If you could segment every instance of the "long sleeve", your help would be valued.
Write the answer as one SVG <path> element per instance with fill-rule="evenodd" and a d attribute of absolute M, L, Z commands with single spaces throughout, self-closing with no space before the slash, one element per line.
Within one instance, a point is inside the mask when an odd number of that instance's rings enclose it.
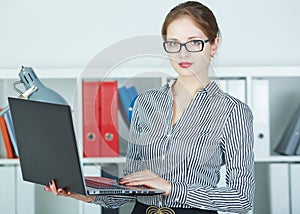
<path fill-rule="evenodd" d="M 224 144 L 225 151 L 226 179 L 227 187 L 218 188 L 199 184 L 189 184 L 181 182 L 177 183 L 172 183 L 170 199 L 182 204 L 190 205 L 192 207 L 213 210 L 241 213 L 245 213 L 249 211 L 253 204 L 253 198 L 255 185 L 254 176 L 254 166 L 253 143 L 253 127 L 252 123 L 253 119 L 250 109 L 245 104 L 238 104 L 232 111 L 225 125 L 222 139 Z"/>

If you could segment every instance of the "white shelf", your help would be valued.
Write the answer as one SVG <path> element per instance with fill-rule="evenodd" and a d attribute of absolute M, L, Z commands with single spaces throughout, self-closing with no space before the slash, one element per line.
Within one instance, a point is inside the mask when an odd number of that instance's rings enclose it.
<path fill-rule="evenodd" d="M 163 66 L 161 67 L 140 67 L 132 68 L 120 67 L 112 69 L 113 68 L 97 68 L 93 69 L 87 68 L 33 68 L 39 78 L 45 78 L 76 79 L 80 78 L 86 79 L 103 78 L 101 79 L 110 78 L 146 78 L 153 77 L 151 78 L 173 77 L 177 76 L 176 72 L 169 66 Z M 257 67 L 250 66 L 248 67 L 215 67 L 213 70 L 214 75 L 217 77 L 275 77 L 300 77 L 300 66 L 295 66 Z M 0 68 L 0 79 L 14 79 L 18 78 L 18 74 L 21 69 L 4 68 Z"/>
<path fill-rule="evenodd" d="M 253 77 L 293 77 L 295 76 L 300 77 L 300 67 L 298 66 L 285 66 L 279 67 L 281 66 L 271 67 L 273 66 L 262 67 L 256 66 L 258 67 L 249 66 L 251 67 L 216 67 L 215 66 L 214 71 L 218 76 L 223 77 L 244 77 L 242 76 L 248 77 L 252 76 Z"/>
<path fill-rule="evenodd" d="M 300 156 L 281 156 L 277 155 L 279 156 L 272 156 L 260 158 L 255 159 L 256 164 L 257 163 L 261 162 L 270 163 L 300 163 Z"/>
<path fill-rule="evenodd" d="M 19 165 L 19 159 L 12 159 L 0 158 L 0 166 L 3 165 Z"/>
<path fill-rule="evenodd" d="M 82 158 L 82 162 L 84 165 L 91 164 L 96 164 L 113 163 L 125 163 L 126 159 L 125 157 L 105 157 L 101 158 Z M 0 158 L 0 166 L 3 165 L 18 165 L 20 164 L 19 159 L 15 158 L 16 159 L 12 159 Z"/>
<path fill-rule="evenodd" d="M 113 163 L 125 163 L 126 159 L 125 157 L 104 157 L 102 158 L 83 158 L 82 161 L 83 164 L 96 164 Z"/>
<path fill-rule="evenodd" d="M 105 157 L 101 158 L 82 158 L 82 162 L 84 165 L 93 164 L 97 164 L 114 163 L 118 164 L 121 163 L 121 164 L 126 162 L 126 157 Z M 282 162 L 289 163 L 289 162 L 293 163 L 298 162 L 300 163 L 300 156 L 281 156 L 277 155 L 279 156 L 272 156 L 260 158 L 256 158 L 255 161 L 256 162 L 258 163 L 263 162 L 270 163 L 274 163 L 278 162 L 278 163 Z M 19 165 L 19 159 L 7 159 L 4 158 L 0 159 L 0 165 Z"/>

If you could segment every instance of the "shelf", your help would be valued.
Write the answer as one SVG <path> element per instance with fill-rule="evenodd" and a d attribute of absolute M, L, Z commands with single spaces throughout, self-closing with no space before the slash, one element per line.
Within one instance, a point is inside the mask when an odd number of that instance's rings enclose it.
<path fill-rule="evenodd" d="M 102 78 L 100 79 L 111 78 L 147 78 L 152 77 L 152 78 L 175 77 L 177 76 L 176 72 L 169 66 L 162 66 L 160 67 L 144 67 L 128 68 L 124 67 L 112 68 L 94 68 L 96 69 L 88 68 L 33 68 L 39 78 L 48 78 L 53 79 L 57 78 L 64 79 L 76 79 L 80 78 L 87 79 Z M 256 67 L 250 66 L 248 67 L 214 67 L 213 72 L 216 77 L 262 77 L 293 77 L 297 76 L 300 77 L 300 67 L 296 66 Z M 17 69 L 7 68 L 9 69 L 1 68 L 0 71 L 1 74 L 0 79 L 17 79 L 20 69 L 16 68 Z"/>
<path fill-rule="evenodd" d="M 101 158 L 82 158 L 82 163 L 85 165 L 92 164 L 96 164 L 113 163 L 125 163 L 126 159 L 125 157 L 105 157 Z M 19 159 L 12 159 L 0 158 L 0 165 L 19 165 Z"/>
<path fill-rule="evenodd" d="M 111 163 L 125 163 L 126 159 L 125 157 L 104 157 L 102 158 L 83 158 L 82 161 L 83 164 L 94 164 Z"/>
<path fill-rule="evenodd" d="M 260 158 L 256 158 L 255 161 L 255 162 L 259 162 L 274 163 L 293 163 L 297 162 L 297 163 L 299 162 L 300 164 L 300 156 L 281 156 L 277 155 L 279 156 L 272 156 Z"/>
<path fill-rule="evenodd" d="M 126 162 L 126 157 L 104 157 L 102 158 L 83 158 L 82 160 L 83 165 L 98 164 L 112 163 L 121 164 Z M 300 156 L 268 156 L 270 157 L 257 158 L 256 157 L 255 162 L 260 163 L 258 162 L 275 163 L 281 163 L 279 162 L 287 163 L 291 162 L 289 163 L 299 162 L 300 164 Z M 0 159 L 0 165 L 19 165 L 19 159 L 7 159 L 4 158 Z"/>
<path fill-rule="evenodd" d="M 0 165 L 19 165 L 19 159 L 15 158 L 17 159 L 12 159 L 0 158 Z"/>

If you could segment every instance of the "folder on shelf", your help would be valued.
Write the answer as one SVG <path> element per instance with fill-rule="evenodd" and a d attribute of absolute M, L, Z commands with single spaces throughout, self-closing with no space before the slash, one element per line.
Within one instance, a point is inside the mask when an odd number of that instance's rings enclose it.
<path fill-rule="evenodd" d="M 241 101 L 245 103 L 246 101 L 246 84 L 245 79 L 228 79 L 227 82 L 227 93 L 228 93 Z"/>
<path fill-rule="evenodd" d="M 119 156 L 118 131 L 118 97 L 117 82 L 115 81 L 108 82 L 92 81 L 82 81 L 82 92 L 83 114 L 83 157 L 112 157 Z"/>
<path fill-rule="evenodd" d="M 124 86 L 123 86 L 118 89 L 119 96 L 120 108 L 119 108 L 123 119 L 125 123 L 128 127 L 130 126 L 129 115 L 129 114 L 128 110 L 131 102 L 131 98 L 129 93 L 128 92 L 127 88 Z"/>
<path fill-rule="evenodd" d="M 0 128 L 1 130 L 4 143 L 4 144 L 6 151 L 7 158 L 14 158 L 14 152 L 13 148 L 8 131 L 7 126 L 3 115 L 2 117 L 1 115 L 0 120 Z M 2 110 L 0 107 L 0 111 Z"/>
<path fill-rule="evenodd" d="M 137 91 L 135 86 L 130 86 L 132 87 L 127 88 L 128 93 L 131 101 L 132 103 L 132 100 L 136 98 L 138 95 Z"/>
<path fill-rule="evenodd" d="M 4 114 L 4 118 L 6 123 L 7 128 L 10 138 L 13 148 L 15 156 L 19 156 L 18 153 L 16 138 L 13 126 L 10 112 L 6 112 L 8 113 Z"/>
<path fill-rule="evenodd" d="M 130 86 L 132 87 L 127 88 L 124 86 L 123 86 L 118 89 L 119 93 L 119 98 L 120 104 L 119 108 L 122 116 L 127 126 L 129 127 L 130 125 L 131 118 L 132 114 L 132 110 L 136 97 L 137 99 L 138 94 L 136 89 L 135 86 Z"/>
<path fill-rule="evenodd" d="M 300 164 L 298 163 L 292 163 L 294 164 L 290 164 L 290 186 L 291 190 L 290 194 L 291 200 L 291 213 L 298 213 L 300 209 L 300 205 L 299 201 L 300 195 L 300 184 L 299 180 L 300 174 Z"/>
<path fill-rule="evenodd" d="M 269 183 L 270 195 L 270 204 L 271 206 L 270 213 L 274 214 L 278 214 L 287 213 L 290 209 L 290 187 L 289 168 L 289 164 L 285 163 L 271 163 L 269 167 L 270 179 Z"/>
<path fill-rule="evenodd" d="M 279 154 L 288 155 L 294 155 L 299 154 L 300 150 L 299 146 L 300 140 L 300 104 L 289 123 L 279 143 L 275 149 L 275 151 L 279 153 Z"/>
<path fill-rule="evenodd" d="M 119 152 L 118 117 L 118 90 L 117 81 L 104 81 L 100 83 L 99 96 L 100 96 L 99 101 L 100 102 L 99 107 L 99 125 L 101 136 L 102 142 L 100 148 L 100 153 L 101 157 L 115 157 L 119 156 Z"/>
<path fill-rule="evenodd" d="M 132 86 L 127 89 L 130 96 L 130 103 L 128 109 L 128 115 L 129 123 L 131 122 L 132 114 L 132 112 L 134 104 L 135 101 L 138 96 L 137 90 L 136 90 L 135 86 Z"/>
<path fill-rule="evenodd" d="M 269 105 L 269 81 L 266 79 L 253 79 L 252 82 L 251 105 L 254 117 L 253 121 L 254 135 L 254 150 L 255 158 L 266 157 L 270 156 L 270 140 Z"/>

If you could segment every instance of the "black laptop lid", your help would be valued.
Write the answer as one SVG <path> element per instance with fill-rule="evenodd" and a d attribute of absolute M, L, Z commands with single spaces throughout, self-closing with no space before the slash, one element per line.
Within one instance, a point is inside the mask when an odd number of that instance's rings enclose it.
<path fill-rule="evenodd" d="M 48 185 L 50 180 L 56 180 L 57 187 L 61 187 L 67 190 L 82 194 L 86 194 L 76 143 L 70 107 L 67 105 L 63 105 L 34 101 L 25 100 L 14 98 L 8 98 L 16 137 L 23 180 L 43 185 Z"/>

